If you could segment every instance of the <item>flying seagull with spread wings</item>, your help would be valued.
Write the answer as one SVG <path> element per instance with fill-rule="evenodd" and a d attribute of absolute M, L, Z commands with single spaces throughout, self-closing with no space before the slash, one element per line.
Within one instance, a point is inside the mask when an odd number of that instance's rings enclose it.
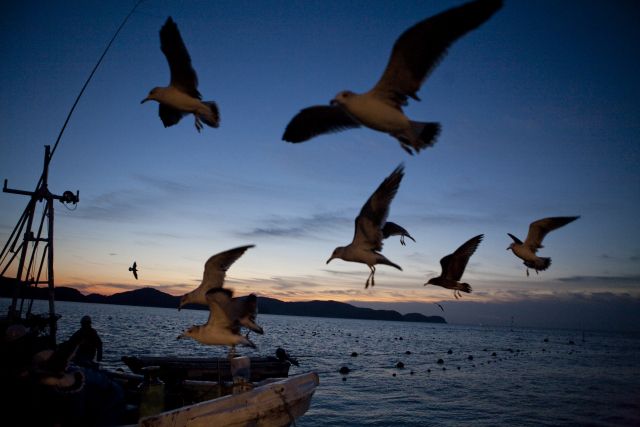
<path fill-rule="evenodd" d="M 479 26 L 491 17 L 502 5 L 502 0 L 477 0 L 445 11 L 422 21 L 405 31 L 395 42 L 387 66 L 380 79 L 372 89 L 365 93 L 359 94 L 347 90 L 338 93 L 328 106 L 322 105 L 309 107 L 302 110 L 287 125 L 282 140 L 298 144 L 318 135 L 363 126 L 388 134 L 397 139 L 404 150 L 411 154 L 433 145 L 440 131 L 440 125 L 436 123 L 411 121 L 403 112 L 402 108 L 408 104 L 408 98 L 419 101 L 417 94 L 423 82 L 438 64 L 454 41 Z"/>
<path fill-rule="evenodd" d="M 440 277 L 431 278 L 424 286 L 430 284 L 453 290 L 454 296 L 457 299 L 461 297 L 460 291 L 470 293 L 472 289 L 468 283 L 461 283 L 460 281 L 469 260 L 482 240 L 485 235 L 481 234 L 468 240 L 452 253 L 444 257 L 440 261 L 442 271 Z"/>
<path fill-rule="evenodd" d="M 514 242 L 510 244 L 507 250 L 511 249 L 516 256 L 523 260 L 523 264 L 527 267 L 526 273 L 529 277 L 529 268 L 533 269 L 537 272 L 546 270 L 551 265 L 551 258 L 545 257 L 538 257 L 536 254 L 539 248 L 543 248 L 542 243 L 543 239 L 549 232 L 561 227 L 579 218 L 581 216 L 572 216 L 568 217 L 551 217 L 545 218 L 535 221 L 530 224 L 528 233 L 524 243 L 511 233 L 507 233 Z"/>
<path fill-rule="evenodd" d="M 132 272 L 136 280 L 138 279 L 138 273 L 137 275 L 138 270 L 137 269 L 137 263 L 134 261 L 131 267 L 128 268 L 128 270 Z"/>
<path fill-rule="evenodd" d="M 254 247 L 254 245 L 247 245 L 225 251 L 212 256 L 206 261 L 204 269 L 203 278 L 199 286 L 192 291 L 183 295 L 180 300 L 179 309 L 185 305 L 191 303 L 206 305 L 208 304 L 206 294 L 209 290 L 216 288 L 222 288 L 226 276 L 226 272 L 235 261 L 242 256 L 247 249 Z"/>
<path fill-rule="evenodd" d="M 374 277 L 376 264 L 384 264 L 403 270 L 400 266 L 392 262 L 378 251 L 382 250 L 384 237 L 383 228 L 388 216 L 390 205 L 398 190 L 401 181 L 404 175 L 404 166 L 401 164 L 384 180 L 363 206 L 355 221 L 355 230 L 353 241 L 345 247 L 337 247 L 327 261 L 327 265 L 333 258 L 339 258 L 348 261 L 367 264 L 370 269 L 370 273 L 365 284 L 365 289 L 370 285 L 375 286 Z"/>
<path fill-rule="evenodd" d="M 262 328 L 255 324 L 256 310 L 256 305 L 255 293 L 243 299 L 233 298 L 233 291 L 229 289 L 215 288 L 205 293 L 210 312 L 207 323 L 203 325 L 192 325 L 177 338 L 191 338 L 203 344 L 210 345 L 223 345 L 230 346 L 230 356 L 233 352 L 236 345 L 241 345 L 256 348 L 255 344 L 246 337 L 240 334 L 240 326 L 247 326 L 252 330 L 262 333 Z"/>
<path fill-rule="evenodd" d="M 170 16 L 160 30 L 161 49 L 168 62 L 171 75 L 169 87 L 154 87 L 140 103 L 155 99 L 159 104 L 159 116 L 165 127 L 173 126 L 179 122 L 184 115 L 193 113 L 195 120 L 195 127 L 199 133 L 203 127 L 202 123 L 215 128 L 219 127 L 219 113 L 216 103 L 212 101 L 201 101 L 202 97 L 197 88 L 198 80 L 196 73 L 192 67 L 190 56 L 185 46 L 177 26 Z"/>

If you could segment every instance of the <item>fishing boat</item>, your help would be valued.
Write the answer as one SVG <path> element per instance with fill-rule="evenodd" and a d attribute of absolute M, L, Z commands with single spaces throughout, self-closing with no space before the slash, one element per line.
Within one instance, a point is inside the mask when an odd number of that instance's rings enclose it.
<path fill-rule="evenodd" d="M 163 427 L 202 426 L 285 426 L 293 423 L 308 410 L 313 395 L 319 383 L 318 374 L 311 372 L 288 377 L 291 358 L 275 357 L 213 359 L 168 357 L 161 358 L 128 356 L 122 358 L 133 373 L 115 372 L 77 366 L 70 362 L 76 349 L 68 342 L 56 343 L 57 323 L 61 316 L 55 311 L 55 294 L 53 248 L 54 200 L 72 206 L 79 202 L 79 192 L 66 191 L 61 195 L 50 193 L 47 180 L 52 151 L 45 145 L 44 169 L 35 191 L 16 190 L 8 187 L 6 179 L 3 188 L 3 192 L 29 196 L 27 207 L 0 253 L 0 284 L 12 298 L 7 315 L 0 318 L 0 366 L 0 378 L 6 397 L 0 400 L 0 411 L 3 415 L 3 425 L 75 426 L 108 425 Z M 33 302 L 37 288 L 46 287 L 49 313 L 34 313 Z"/>
<path fill-rule="evenodd" d="M 282 379 L 272 378 L 256 383 L 234 381 L 229 383 L 213 381 L 200 381 L 186 380 L 181 383 L 179 395 L 162 383 L 152 380 L 144 379 L 140 376 L 120 373 L 112 373 L 114 379 L 123 383 L 126 390 L 131 390 L 137 404 L 128 407 L 128 421 L 134 421 L 129 426 L 135 425 L 149 427 L 228 426 L 287 426 L 292 424 L 308 410 L 313 395 L 319 383 L 318 375 L 312 371 Z M 182 404 L 185 400 L 196 399 L 194 403 Z M 164 395 L 165 399 L 153 399 L 159 395 Z M 180 402 L 175 402 L 177 395 Z"/>
<path fill-rule="evenodd" d="M 158 377 L 166 382 L 173 382 L 185 380 L 212 381 L 232 381 L 231 359 L 226 358 L 183 357 L 168 356 L 123 356 L 121 360 L 135 374 L 143 374 L 145 368 L 154 366 L 158 368 Z M 287 378 L 291 364 L 290 360 L 269 356 L 267 357 L 250 357 L 251 366 L 249 382 L 257 382 L 271 378 Z"/>

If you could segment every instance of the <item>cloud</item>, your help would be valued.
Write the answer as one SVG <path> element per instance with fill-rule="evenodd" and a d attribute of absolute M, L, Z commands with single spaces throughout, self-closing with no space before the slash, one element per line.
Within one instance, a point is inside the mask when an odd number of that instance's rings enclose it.
<path fill-rule="evenodd" d="M 162 193 L 168 196 L 173 195 L 182 195 L 193 191 L 190 187 L 180 182 L 146 175 L 137 174 L 133 177 L 138 181 L 153 189 L 157 190 Z"/>
<path fill-rule="evenodd" d="M 627 285 L 640 285 L 640 275 L 614 276 L 601 276 L 595 275 L 591 276 L 587 275 L 583 276 L 578 275 L 572 276 L 558 278 L 557 280 L 561 282 L 570 283 L 595 284 L 612 285 L 610 284 Z"/>
<path fill-rule="evenodd" d="M 73 214 L 74 218 L 99 221 L 117 222 L 121 221 L 134 222 L 148 221 L 153 214 L 162 211 L 162 206 L 168 203 L 174 204 L 178 200 L 183 199 L 185 195 L 189 195 L 192 191 L 185 184 L 175 181 L 137 174 L 134 178 L 145 186 L 141 188 L 127 189 L 112 191 L 83 200 Z"/>
<path fill-rule="evenodd" d="M 353 224 L 353 220 L 341 215 L 334 213 L 319 213 L 311 216 L 289 217 L 273 217 L 265 219 L 262 221 L 266 226 L 257 227 L 250 231 L 236 232 L 237 235 L 243 237 L 294 237 L 296 238 L 310 236 L 325 231 L 341 227 L 349 226 Z"/>
<path fill-rule="evenodd" d="M 141 195 L 136 191 L 130 190 L 125 190 L 106 193 L 92 199 L 87 200 L 83 203 L 78 205 L 78 209 L 73 214 L 74 218 L 101 221 L 130 221 L 140 217 L 145 211 L 145 207 L 144 198 L 140 198 Z"/>
<path fill-rule="evenodd" d="M 505 222 L 505 218 L 495 214 L 496 213 L 478 213 L 474 214 L 464 213 L 453 213 L 436 212 L 432 213 L 424 214 L 415 217 L 411 217 L 412 220 L 426 224 L 433 225 L 453 225 L 470 224 L 474 225 L 483 224 L 502 224 Z"/>

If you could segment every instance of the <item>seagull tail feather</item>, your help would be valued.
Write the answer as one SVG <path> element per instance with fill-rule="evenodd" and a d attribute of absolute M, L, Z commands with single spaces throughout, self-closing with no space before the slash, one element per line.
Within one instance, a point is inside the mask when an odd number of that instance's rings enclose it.
<path fill-rule="evenodd" d="M 207 107 L 208 111 L 204 112 L 200 112 L 198 115 L 203 122 L 209 126 L 215 128 L 219 127 L 220 118 L 218 108 L 216 103 L 212 101 L 203 101 L 202 103 Z"/>
<path fill-rule="evenodd" d="M 401 271 L 402 271 L 402 268 L 398 265 L 392 262 L 386 258 L 380 258 L 377 260 L 377 264 L 384 264 L 390 266 L 391 266 Z"/>
<path fill-rule="evenodd" d="M 547 269 L 548 269 L 551 264 L 551 258 L 545 257 L 539 257 L 532 261 L 525 261 L 524 264 L 528 267 L 534 269 L 538 271 L 543 271 Z"/>
<path fill-rule="evenodd" d="M 460 291 L 468 293 L 471 293 L 472 289 L 470 285 L 467 283 L 459 283 L 460 287 L 457 289 Z"/>
<path fill-rule="evenodd" d="M 410 122 L 414 137 L 412 143 L 411 143 L 416 153 L 417 153 L 422 149 L 430 147 L 434 145 L 440 132 L 440 124 L 433 122 L 418 122 L 412 121 Z"/>

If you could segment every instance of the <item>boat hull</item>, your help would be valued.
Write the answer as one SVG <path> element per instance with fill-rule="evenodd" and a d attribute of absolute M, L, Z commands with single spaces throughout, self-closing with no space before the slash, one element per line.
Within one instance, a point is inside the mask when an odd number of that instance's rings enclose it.
<path fill-rule="evenodd" d="M 319 383 L 318 375 L 314 372 L 310 372 L 256 386 L 252 390 L 190 405 L 141 419 L 138 425 L 144 427 L 200 427 L 223 426 L 230 427 L 253 426 L 272 427 L 287 426 L 291 424 L 308 410 L 314 392 Z"/>

